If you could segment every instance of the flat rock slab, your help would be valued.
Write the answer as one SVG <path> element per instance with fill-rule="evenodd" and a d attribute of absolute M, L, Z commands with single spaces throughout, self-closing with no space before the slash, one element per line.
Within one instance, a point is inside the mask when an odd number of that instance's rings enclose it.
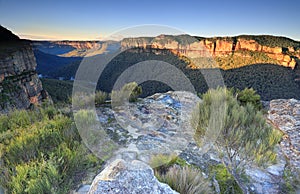
<path fill-rule="evenodd" d="M 167 184 L 161 183 L 155 177 L 152 169 L 146 164 L 142 162 L 135 160 L 128 163 L 121 159 L 117 159 L 104 169 L 94 180 L 92 184 L 91 188 L 88 193 L 91 194 L 138 194 L 177 194 L 177 192 L 171 189 Z"/>

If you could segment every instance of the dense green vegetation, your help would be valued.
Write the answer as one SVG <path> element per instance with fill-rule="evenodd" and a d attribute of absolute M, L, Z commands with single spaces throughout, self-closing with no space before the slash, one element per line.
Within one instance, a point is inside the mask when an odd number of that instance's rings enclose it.
<path fill-rule="evenodd" d="M 277 65 L 265 64 L 258 64 L 224 71 L 220 70 L 223 76 L 226 87 L 234 87 L 239 89 L 252 88 L 262 97 L 262 100 L 267 100 L 279 98 L 293 98 L 300 99 L 300 86 L 295 82 L 296 74 L 294 71 L 289 68 L 282 67 Z M 202 73 L 208 72 L 210 71 L 205 69 L 201 71 L 186 68 L 187 64 L 184 59 L 180 59 L 166 50 L 164 54 L 158 55 L 150 52 L 134 53 L 128 51 L 117 56 L 104 70 L 99 80 L 106 80 L 98 83 L 98 88 L 103 91 L 110 92 L 118 76 L 126 69 L 132 65 L 145 60 L 158 60 L 167 62 L 175 66 L 184 72 L 191 81 L 198 93 L 205 93 L 208 88 Z M 170 88 L 163 84 L 159 84 L 152 82 L 148 82 L 147 87 L 143 87 L 143 97 L 157 92 L 164 92 L 170 89 Z"/>
<path fill-rule="evenodd" d="M 284 47 L 282 48 L 294 47 L 296 51 L 297 50 L 300 49 L 300 42 L 298 41 L 296 41 L 286 37 L 275 36 L 269 35 L 238 35 L 240 36 L 228 37 L 214 37 L 210 38 L 198 37 L 194 37 L 197 38 L 199 40 L 207 39 L 211 41 L 222 40 L 230 41 L 235 42 L 240 38 L 243 39 L 251 40 L 255 40 L 258 43 L 263 46 L 274 47 Z"/>
<path fill-rule="evenodd" d="M 48 79 L 42 78 L 44 79 L 41 79 L 43 86 L 44 89 L 48 92 L 52 99 L 54 103 L 61 102 L 67 102 L 72 95 L 73 86 L 73 82 L 71 81 L 67 81 L 52 79 Z"/>
<path fill-rule="evenodd" d="M 267 35 L 240 35 L 242 36 L 237 36 L 237 38 L 242 38 L 250 40 L 254 40 L 260 44 L 265 46 L 274 47 L 285 47 L 285 48 L 289 47 L 293 47 L 296 49 L 300 49 L 300 42 L 292 40 L 292 39 L 284 37 Z"/>
<path fill-rule="evenodd" d="M 105 103 L 106 100 L 110 99 L 111 96 L 114 95 L 116 100 L 122 96 L 123 94 L 123 98 L 128 92 L 131 92 L 129 96 L 129 101 L 132 102 L 136 101 L 138 97 L 142 94 L 142 87 L 137 85 L 135 82 L 129 83 L 123 86 L 124 87 L 120 90 L 112 91 L 112 95 L 107 93 L 108 92 L 96 91 L 94 97 L 89 95 L 87 95 L 83 92 L 76 95 L 75 95 L 72 100 L 73 81 L 68 81 L 52 79 L 48 79 L 42 78 L 42 82 L 44 89 L 48 92 L 52 99 L 54 103 L 69 103 L 73 100 L 74 100 L 74 104 L 78 105 L 79 107 L 83 107 L 88 104 L 93 103 L 95 102 L 96 106 Z"/>
<path fill-rule="evenodd" d="M 94 168 L 100 165 L 100 161 L 93 155 L 89 151 L 81 142 L 81 139 L 71 118 L 63 115 L 59 111 L 49 105 L 48 107 L 40 108 L 30 111 L 21 110 L 12 112 L 7 115 L 0 115 L 0 151 L 1 173 L 1 185 L 8 190 L 9 193 L 67 193 L 77 185 L 87 175 L 88 169 Z"/>
<path fill-rule="evenodd" d="M 243 67 L 252 64 L 280 64 L 278 61 L 273 59 L 269 57 L 264 53 L 263 52 L 247 51 L 238 51 L 231 55 L 230 55 L 222 57 L 215 57 L 215 59 L 217 63 L 219 68 L 226 70 Z"/>
<path fill-rule="evenodd" d="M 253 92 L 248 90 L 243 91 L 249 97 L 243 99 L 242 104 L 233 96 L 233 93 L 225 88 L 219 88 L 215 90 L 210 90 L 202 96 L 203 102 L 199 103 L 193 114 L 192 119 L 193 126 L 196 130 L 195 139 L 202 146 L 213 141 L 216 149 L 223 164 L 234 178 L 244 193 L 247 193 L 247 188 L 244 184 L 242 176 L 246 166 L 251 164 L 264 165 L 275 162 L 276 160 L 275 145 L 277 145 L 281 138 L 281 134 L 277 131 L 273 130 L 267 123 L 261 112 L 256 110 L 252 104 L 257 100 Z M 205 134 L 206 138 L 203 138 Z"/>
<path fill-rule="evenodd" d="M 253 88 L 260 95 L 262 100 L 268 100 L 282 98 L 293 98 L 300 99 L 300 82 L 294 81 L 300 76 L 299 71 L 284 67 L 270 64 L 256 64 L 227 70 L 221 70 L 225 85 L 230 88 L 233 87 L 238 89 Z M 139 62 L 146 60 L 158 60 L 167 62 L 182 70 L 191 81 L 198 93 L 205 93 L 208 88 L 206 82 L 202 73 L 210 72 L 208 69 L 199 70 L 186 68 L 187 64 L 187 61 L 178 57 L 167 51 L 164 54 L 158 55 L 153 52 L 146 52 L 136 53 L 129 51 L 122 53 L 113 59 L 104 70 L 99 79 L 97 89 L 105 92 L 110 93 L 116 80 L 125 69 Z M 143 89 L 142 97 L 144 97 L 159 92 L 165 92 L 171 90 L 170 87 L 162 83 L 155 81 L 148 81 L 142 84 L 141 85 Z M 54 94 L 59 92 L 49 89 L 50 96 L 52 93 L 60 99 L 60 95 Z M 57 88 L 57 91 L 61 91 L 62 96 L 68 96 L 63 93 L 64 91 Z M 236 57 L 239 61 L 243 61 L 243 57 Z M 79 66 L 74 67 L 74 69 Z"/>

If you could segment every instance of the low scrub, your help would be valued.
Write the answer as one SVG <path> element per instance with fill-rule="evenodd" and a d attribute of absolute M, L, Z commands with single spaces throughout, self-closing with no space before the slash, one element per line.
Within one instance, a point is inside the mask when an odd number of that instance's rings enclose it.
<path fill-rule="evenodd" d="M 95 167 L 101 164 L 101 161 L 91 154 L 87 148 L 81 143 L 81 139 L 79 135 L 72 119 L 60 114 L 54 107 L 46 107 L 31 111 L 18 110 L 6 115 L 0 115 L 1 126 L 0 133 L 0 143 L 1 177 L 0 184 L 10 193 L 67 193 L 85 177 L 87 169 Z"/>

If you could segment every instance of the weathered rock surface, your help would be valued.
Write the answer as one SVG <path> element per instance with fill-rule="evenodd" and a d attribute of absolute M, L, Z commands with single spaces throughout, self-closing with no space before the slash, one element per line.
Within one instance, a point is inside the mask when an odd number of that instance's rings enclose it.
<path fill-rule="evenodd" d="M 177 154 L 183 159 L 189 163 L 200 167 L 205 174 L 208 174 L 208 165 L 221 163 L 219 158 L 217 152 L 212 149 L 204 154 L 202 148 L 197 146 L 193 139 L 193 131 L 190 127 L 189 116 L 198 99 L 193 94 L 185 92 L 168 92 L 163 94 L 156 94 L 131 104 L 123 109 L 112 109 L 108 107 L 101 107 L 97 109 L 99 120 L 104 129 L 111 138 L 121 146 L 111 161 L 116 159 L 121 159 L 129 163 L 135 160 L 138 160 L 147 163 L 153 154 L 164 153 L 173 153 Z M 291 164 L 299 168 L 299 163 L 293 162 L 297 153 L 294 148 L 298 146 L 299 140 L 298 122 L 300 102 L 295 100 L 275 100 L 270 103 L 269 119 L 275 122 L 280 122 L 279 126 L 288 132 L 293 139 L 293 151 L 282 143 L 277 147 L 278 159 L 277 163 L 264 169 L 253 166 L 247 168 L 246 173 L 249 178 L 248 186 L 251 191 L 258 194 L 269 193 L 280 193 L 282 183 L 284 183 L 283 174 L 287 164 L 286 157 L 291 160 Z M 288 118 L 288 122 L 283 122 Z M 287 124 L 288 128 L 283 128 Z M 292 129 L 291 126 L 297 127 Z"/>
<path fill-rule="evenodd" d="M 118 193 L 123 194 L 140 194 L 144 193 L 159 194 L 176 194 L 176 192 L 170 188 L 167 184 L 161 183 L 155 178 L 153 171 L 148 165 L 140 161 L 135 160 L 131 162 L 125 162 L 124 160 L 118 159 L 113 162 L 102 171 L 94 180 L 88 194 L 114 194 Z"/>
<path fill-rule="evenodd" d="M 100 122 L 104 129 L 111 138 L 120 145 L 120 149 L 114 154 L 116 158 L 120 158 L 126 160 L 134 160 L 138 159 L 147 163 L 152 155 L 164 153 L 167 154 L 178 154 L 187 147 L 193 138 L 194 131 L 190 125 L 190 118 L 191 112 L 196 104 L 200 100 L 195 94 L 184 92 L 169 92 L 164 94 L 156 94 L 146 98 L 140 102 L 128 104 L 128 106 L 117 108 L 113 110 L 109 108 L 99 108 L 97 111 Z"/>
<path fill-rule="evenodd" d="M 25 109 L 29 108 L 33 104 L 37 104 L 41 103 L 43 99 L 49 98 L 48 94 L 43 88 L 41 83 L 35 70 L 36 68 L 36 63 L 35 59 L 30 42 L 23 40 L 16 40 L 14 35 L 11 40 L 7 39 L 5 41 L 1 41 L 0 54 L 0 93 L 1 97 L 0 106 L 0 112 L 4 112 L 10 109 L 16 108 L 19 109 Z M 4 28 L 1 28 L 1 31 L 9 31 Z"/>
<path fill-rule="evenodd" d="M 270 108 L 268 118 L 275 126 L 285 134 L 283 139 L 280 144 L 283 152 L 287 157 L 290 161 L 290 165 L 294 168 L 300 169 L 300 100 L 291 99 L 287 100 L 283 99 L 279 99 L 277 100 L 272 100 L 270 103 Z"/>

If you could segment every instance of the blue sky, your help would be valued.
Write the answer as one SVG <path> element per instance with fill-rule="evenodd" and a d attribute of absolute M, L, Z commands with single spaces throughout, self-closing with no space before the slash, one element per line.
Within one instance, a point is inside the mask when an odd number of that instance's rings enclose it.
<path fill-rule="evenodd" d="M 125 0 L 121 1 L 105 0 L 82 0 L 78 1 L 56 0 L 47 1 L 39 0 L 0 0 L 0 24 L 8 28 L 20 36 L 25 38 L 42 39 L 76 39 L 81 40 L 102 38 L 118 30 L 129 27 L 146 24 L 153 24 L 171 26 L 189 34 L 203 36 L 230 36 L 242 34 L 268 34 L 286 36 L 300 41 L 300 24 L 299 20 L 300 0 L 273 1 L 269 0 L 233 1 L 203 1 L 175 0 L 171 1 L 167 0 Z"/>

